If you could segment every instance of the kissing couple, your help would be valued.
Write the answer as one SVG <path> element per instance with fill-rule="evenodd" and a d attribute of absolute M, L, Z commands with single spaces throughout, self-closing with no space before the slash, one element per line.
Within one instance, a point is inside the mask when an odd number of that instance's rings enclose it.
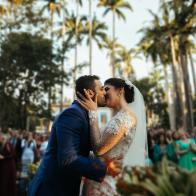
<path fill-rule="evenodd" d="M 103 86 L 98 76 L 92 75 L 86 75 L 76 79 L 75 90 L 77 99 L 67 108 L 56 117 L 53 123 L 47 149 L 39 167 L 33 179 L 30 184 L 28 192 L 29 196 L 80 196 L 80 186 L 82 177 L 85 177 L 82 193 L 82 196 L 114 196 L 118 195 L 116 188 L 117 177 L 121 173 L 124 166 L 145 165 L 146 148 L 146 125 L 145 108 L 143 98 L 139 90 L 129 81 L 118 78 L 111 78 L 106 80 Z M 98 124 L 97 107 L 103 107 L 103 105 L 112 109 L 113 116 L 106 126 L 103 131 L 100 131 Z M 94 156 L 89 156 L 90 151 L 93 151 Z"/>

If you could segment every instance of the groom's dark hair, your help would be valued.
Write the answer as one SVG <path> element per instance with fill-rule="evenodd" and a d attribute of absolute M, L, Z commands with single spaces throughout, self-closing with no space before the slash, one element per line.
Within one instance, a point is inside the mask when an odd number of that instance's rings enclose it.
<path fill-rule="evenodd" d="M 78 96 L 77 93 L 78 92 L 83 95 L 84 95 L 84 89 L 90 89 L 95 92 L 95 82 L 93 81 L 101 79 L 98 76 L 94 75 L 85 75 L 80 77 L 76 80 L 75 91 L 77 96 Z"/>

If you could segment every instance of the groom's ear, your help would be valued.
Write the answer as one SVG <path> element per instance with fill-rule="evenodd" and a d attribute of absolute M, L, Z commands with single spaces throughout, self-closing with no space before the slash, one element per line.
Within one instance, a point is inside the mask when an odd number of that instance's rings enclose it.
<path fill-rule="evenodd" d="M 95 96 L 95 92 L 93 90 L 89 89 L 85 90 L 87 91 L 91 98 Z"/>

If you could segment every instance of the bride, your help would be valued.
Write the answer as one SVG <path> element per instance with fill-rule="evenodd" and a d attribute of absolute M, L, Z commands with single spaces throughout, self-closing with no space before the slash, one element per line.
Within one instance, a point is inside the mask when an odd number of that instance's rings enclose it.
<path fill-rule="evenodd" d="M 118 78 L 111 78 L 105 81 L 104 86 L 106 94 L 105 95 L 106 106 L 112 109 L 114 115 L 110 121 L 105 128 L 103 132 L 101 132 L 98 126 L 97 109 L 97 96 L 94 101 L 90 97 L 87 91 L 84 89 L 86 97 L 80 95 L 79 103 L 85 108 L 89 111 L 89 116 L 91 132 L 90 134 L 94 154 L 102 160 L 109 163 L 114 160 L 122 160 L 121 162 L 122 166 L 131 165 L 129 166 L 140 165 L 145 165 L 145 161 L 146 133 L 146 124 L 145 109 L 144 104 L 143 97 L 139 91 L 131 82 Z M 83 196 L 114 196 L 118 195 L 116 188 L 116 178 L 109 175 L 106 175 L 102 183 L 100 183 L 87 179 L 84 184 Z"/>

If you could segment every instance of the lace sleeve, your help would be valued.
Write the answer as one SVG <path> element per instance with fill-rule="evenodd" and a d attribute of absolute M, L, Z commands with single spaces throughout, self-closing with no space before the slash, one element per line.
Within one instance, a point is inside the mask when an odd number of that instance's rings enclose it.
<path fill-rule="evenodd" d="M 131 127 L 135 124 L 134 120 L 130 115 L 125 112 L 119 112 L 109 123 L 107 127 L 105 129 L 104 133 L 107 134 L 109 134 L 107 133 L 115 135 L 119 134 L 119 133 L 122 128 L 125 129 L 125 135 Z"/>
<path fill-rule="evenodd" d="M 98 155 L 102 155 L 109 151 L 110 150 L 117 144 L 119 143 L 119 142 L 123 137 L 123 136 L 127 134 L 131 128 L 135 126 L 135 122 L 134 118 L 127 113 L 123 112 L 119 112 L 116 116 L 112 118 L 108 125 L 106 127 L 101 137 L 96 144 L 95 153 Z M 93 130 L 94 129 L 90 130 L 93 131 Z M 93 137 L 93 134 L 92 135 Z"/>

